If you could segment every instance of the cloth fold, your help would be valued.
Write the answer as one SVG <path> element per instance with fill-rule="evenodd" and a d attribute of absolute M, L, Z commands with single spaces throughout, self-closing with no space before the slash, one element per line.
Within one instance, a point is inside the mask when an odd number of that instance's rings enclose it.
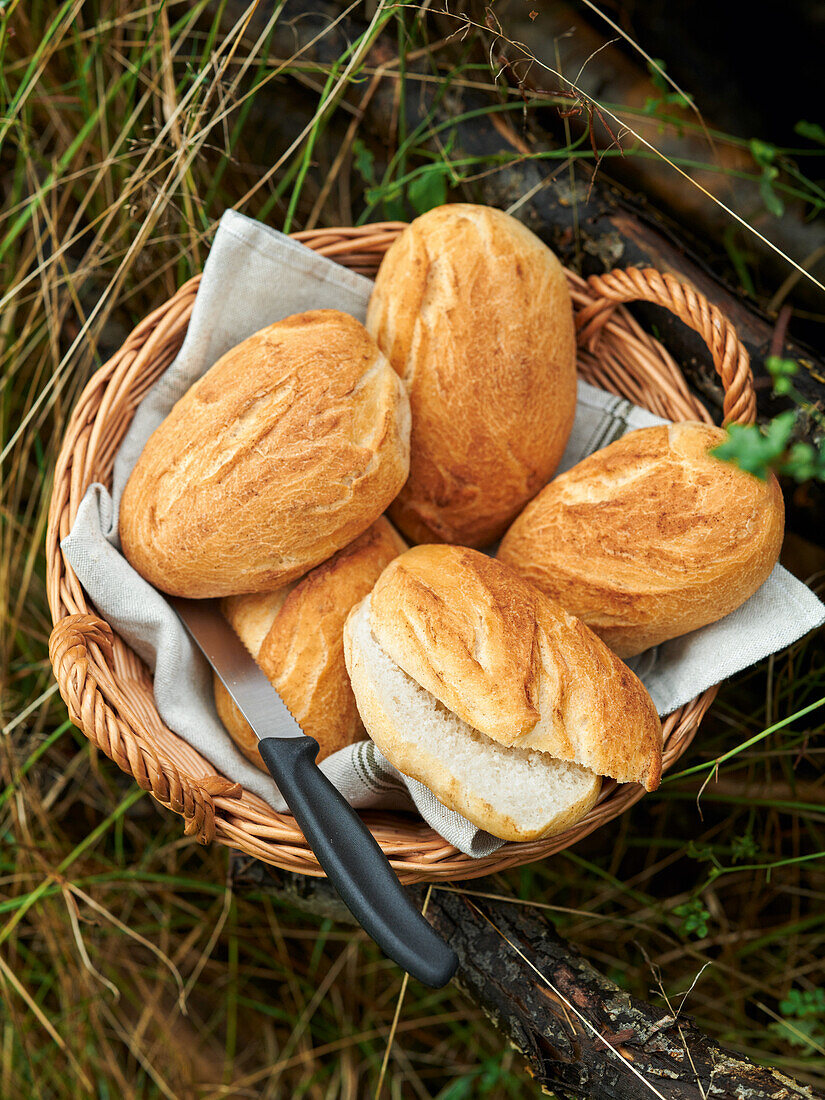
<path fill-rule="evenodd" d="M 87 488 L 72 529 L 60 545 L 95 606 L 153 671 L 156 704 L 164 722 L 208 759 L 215 769 L 265 799 L 277 811 L 287 810 L 274 782 L 241 755 L 219 721 L 213 701 L 211 673 L 164 597 L 133 570 L 120 551 L 117 520 L 122 489 L 148 438 L 185 391 L 226 351 L 264 326 L 307 309 L 336 308 L 364 320 L 372 283 L 266 226 L 230 211 L 223 216 L 204 270 L 187 333 L 178 356 L 141 402 L 115 459 L 112 492 L 99 483 Z M 720 622 L 664 644 L 629 662 L 648 688 L 661 716 L 669 713 L 709 687 L 787 645 L 825 621 L 825 608 L 807 587 L 778 566 L 752 599 Z M 442 805 L 424 785 L 400 774 L 369 740 L 336 752 L 321 764 L 322 769 L 353 807 L 415 810 L 446 840 L 476 859 L 496 850 L 502 842 Z M 575 424 L 559 472 L 630 430 L 665 421 L 580 381 Z"/>

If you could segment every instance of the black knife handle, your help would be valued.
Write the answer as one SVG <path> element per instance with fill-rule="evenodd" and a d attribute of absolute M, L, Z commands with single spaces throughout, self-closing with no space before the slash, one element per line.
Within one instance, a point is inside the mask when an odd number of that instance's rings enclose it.
<path fill-rule="evenodd" d="M 376 841 L 359 816 L 317 766 L 315 760 L 319 747 L 312 737 L 265 738 L 257 745 L 263 759 L 324 871 L 355 918 L 381 949 L 400 966 L 424 984 L 437 989 L 447 985 L 458 965 L 458 957 L 411 902 Z"/>

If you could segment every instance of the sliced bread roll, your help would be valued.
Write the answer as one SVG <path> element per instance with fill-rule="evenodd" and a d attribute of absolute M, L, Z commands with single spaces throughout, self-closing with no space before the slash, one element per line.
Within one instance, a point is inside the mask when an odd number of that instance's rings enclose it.
<path fill-rule="evenodd" d="M 365 727 L 383 754 L 403 773 L 424 783 L 444 805 L 464 815 L 470 821 L 505 841 L 527 841 L 555 835 L 576 824 L 594 806 L 601 788 L 601 778 L 586 768 L 557 760 L 542 751 L 504 747 L 465 723 L 395 664 L 377 643 L 370 627 L 370 597 L 366 597 L 351 613 L 345 629 L 345 652 L 351 681 Z"/>
<path fill-rule="evenodd" d="M 381 648 L 406 672 L 467 723 L 501 744 L 535 748 L 623 782 L 640 782 L 650 791 L 658 785 L 661 767 L 661 726 L 653 702 L 638 678 L 589 629 L 506 566 L 472 549 L 443 546 L 417 546 L 394 560 L 381 575 L 372 593 L 372 629 Z"/>
<path fill-rule="evenodd" d="M 118 525 L 125 556 L 138 571 L 163 592 L 196 598 L 273 590 L 303 575 L 357 537 L 382 514 L 406 480 L 409 463 L 410 411 L 404 386 L 365 329 L 355 318 L 335 310 L 315 310 L 289 317 L 258 332 L 229 351 L 186 392 L 149 439 L 124 489 Z"/>
<path fill-rule="evenodd" d="M 368 593 L 387 564 L 407 547 L 389 522 L 381 517 L 352 543 L 298 581 L 271 593 L 259 593 L 225 598 L 221 603 L 225 617 L 277 690 L 305 733 L 319 741 L 319 760 L 365 737 L 343 659 L 343 624 L 351 608 Z M 258 750 L 258 739 L 217 676 L 213 679 L 217 711 L 226 729 L 249 760 L 266 772 Z"/>
<path fill-rule="evenodd" d="M 350 613 L 344 632 L 344 652 L 358 707 L 368 733 L 394 765 L 429 786 L 444 804 L 465 814 L 472 822 L 505 839 L 532 839 L 568 828 L 594 804 L 602 775 L 655 788 L 661 775 L 662 732 L 656 709 L 640 681 L 594 634 L 504 565 L 470 549 L 442 545 L 417 547 L 396 558 L 382 574 L 369 597 Z"/>
<path fill-rule="evenodd" d="M 498 557 L 596 632 L 619 656 L 626 657 L 721 619 L 747 600 L 768 577 L 780 554 L 784 525 L 784 505 L 778 482 L 772 474 L 764 481 L 710 455 L 709 450 L 727 438 L 723 429 L 699 423 L 685 422 L 636 430 L 589 456 L 550 483 L 511 526 L 500 546 Z"/>

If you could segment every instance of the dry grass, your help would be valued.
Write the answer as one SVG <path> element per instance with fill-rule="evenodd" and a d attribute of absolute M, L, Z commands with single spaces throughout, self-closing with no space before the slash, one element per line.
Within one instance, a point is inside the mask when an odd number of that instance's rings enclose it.
<path fill-rule="evenodd" d="M 364 55 L 359 45 L 324 70 L 295 58 L 272 64 L 266 44 L 276 18 L 219 22 L 222 3 L 10 2 L 2 15 L 0 165 L 4 191 L 0 220 L 3 491 L 0 560 L 3 737 L 0 743 L 0 976 L 6 1009 L 0 1028 L 0 1097 L 363 1097 L 376 1089 L 401 988 L 401 976 L 362 936 L 258 897 L 232 895 L 225 849 L 202 850 L 181 837 L 178 820 L 162 812 L 71 727 L 49 676 L 43 546 L 52 466 L 68 412 L 86 380 L 136 321 L 202 265 L 216 221 L 226 206 L 292 227 L 403 212 L 438 188 L 492 167 L 449 163 L 449 134 L 407 133 L 400 111 L 395 157 L 373 167 L 354 112 L 376 74 L 351 84 Z M 543 906 L 595 963 L 638 995 L 673 997 L 692 986 L 685 1008 L 721 1040 L 819 1085 L 825 1078 L 825 1006 L 819 1007 L 825 934 L 825 822 L 817 711 L 736 755 L 695 804 L 704 775 L 675 776 L 610 830 L 545 865 L 516 870 L 487 884 L 492 890 Z M 476 1010 L 451 991 L 433 993 L 409 983 L 381 1091 L 385 1097 L 533 1096 L 520 1062 Z M 813 639 L 728 685 L 684 767 L 716 756 L 825 695 L 825 661 Z M 265 84 L 289 110 L 284 140 L 265 165 L 250 160 L 247 111 Z M 412 55 L 423 46 L 423 30 L 409 11 L 400 37 Z M 449 77 L 489 87 L 489 72 L 469 63 Z M 398 66 L 383 78 L 406 80 Z"/>

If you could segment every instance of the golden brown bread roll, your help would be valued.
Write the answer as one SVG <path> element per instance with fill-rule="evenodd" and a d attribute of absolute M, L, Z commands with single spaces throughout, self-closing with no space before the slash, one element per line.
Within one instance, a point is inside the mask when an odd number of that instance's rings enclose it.
<path fill-rule="evenodd" d="M 470 549 L 442 545 L 417 547 L 394 559 L 381 575 L 369 598 L 368 633 L 389 661 L 473 731 L 498 744 L 522 750 L 533 750 L 624 782 L 641 782 L 650 790 L 658 785 L 661 772 L 662 732 L 656 709 L 641 682 L 589 629 L 501 563 Z M 357 617 L 354 609 L 345 631 L 349 647 L 357 646 Z M 386 754 L 388 746 L 381 729 L 372 729 L 362 709 L 368 732 Z M 430 774 L 421 780 L 429 785 L 439 777 Z M 352 652 L 347 656 L 352 676 Z"/>
<path fill-rule="evenodd" d="M 408 469 L 409 407 L 403 385 L 362 325 L 353 318 L 333 309 L 298 314 L 263 329 L 227 353 L 182 397 L 148 441 L 128 481 L 120 508 L 120 533 L 125 556 L 142 575 L 165 592 L 196 598 L 272 590 L 302 575 L 359 535 L 383 512 L 405 481 Z"/>
<path fill-rule="evenodd" d="M 575 825 L 596 803 L 603 780 L 589 769 L 556 759 L 544 752 L 501 745 L 466 724 L 396 665 L 376 643 L 370 624 L 370 595 L 354 608 L 345 626 L 345 654 L 353 688 L 365 726 L 384 755 L 404 774 L 425 784 L 446 807 L 459 813 L 484 830 L 506 841 L 527 841 L 555 835 Z"/>
<path fill-rule="evenodd" d="M 365 737 L 344 663 L 342 634 L 344 622 L 351 608 L 368 593 L 387 564 L 407 547 L 386 519 L 380 518 L 357 539 L 296 583 L 270 593 L 258 593 L 224 598 L 221 606 L 227 619 L 277 690 L 306 734 L 315 738 L 320 745 L 319 760 Z M 221 720 L 245 756 L 265 772 L 256 737 L 218 677 L 214 678 L 215 702 Z"/>
<path fill-rule="evenodd" d="M 662 642 L 719 620 L 749 598 L 769 575 L 778 558 L 783 536 L 784 509 L 781 491 L 773 475 L 765 482 L 709 455 L 708 450 L 726 438 L 723 429 L 689 422 L 637 430 L 590 456 L 550 483 L 516 520 L 502 542 L 498 557 L 593 629 L 619 656 L 628 657 Z"/>
<path fill-rule="evenodd" d="M 575 338 L 571 300 L 563 269 L 551 251 L 520 222 L 498 210 L 465 203 L 437 207 L 410 223 L 383 258 L 369 305 L 367 327 L 409 389 L 412 413 L 410 478 L 389 511 L 394 523 L 413 541 L 485 546 L 499 537 L 528 500 L 540 490 L 557 466 L 572 427 L 576 399 Z"/>

